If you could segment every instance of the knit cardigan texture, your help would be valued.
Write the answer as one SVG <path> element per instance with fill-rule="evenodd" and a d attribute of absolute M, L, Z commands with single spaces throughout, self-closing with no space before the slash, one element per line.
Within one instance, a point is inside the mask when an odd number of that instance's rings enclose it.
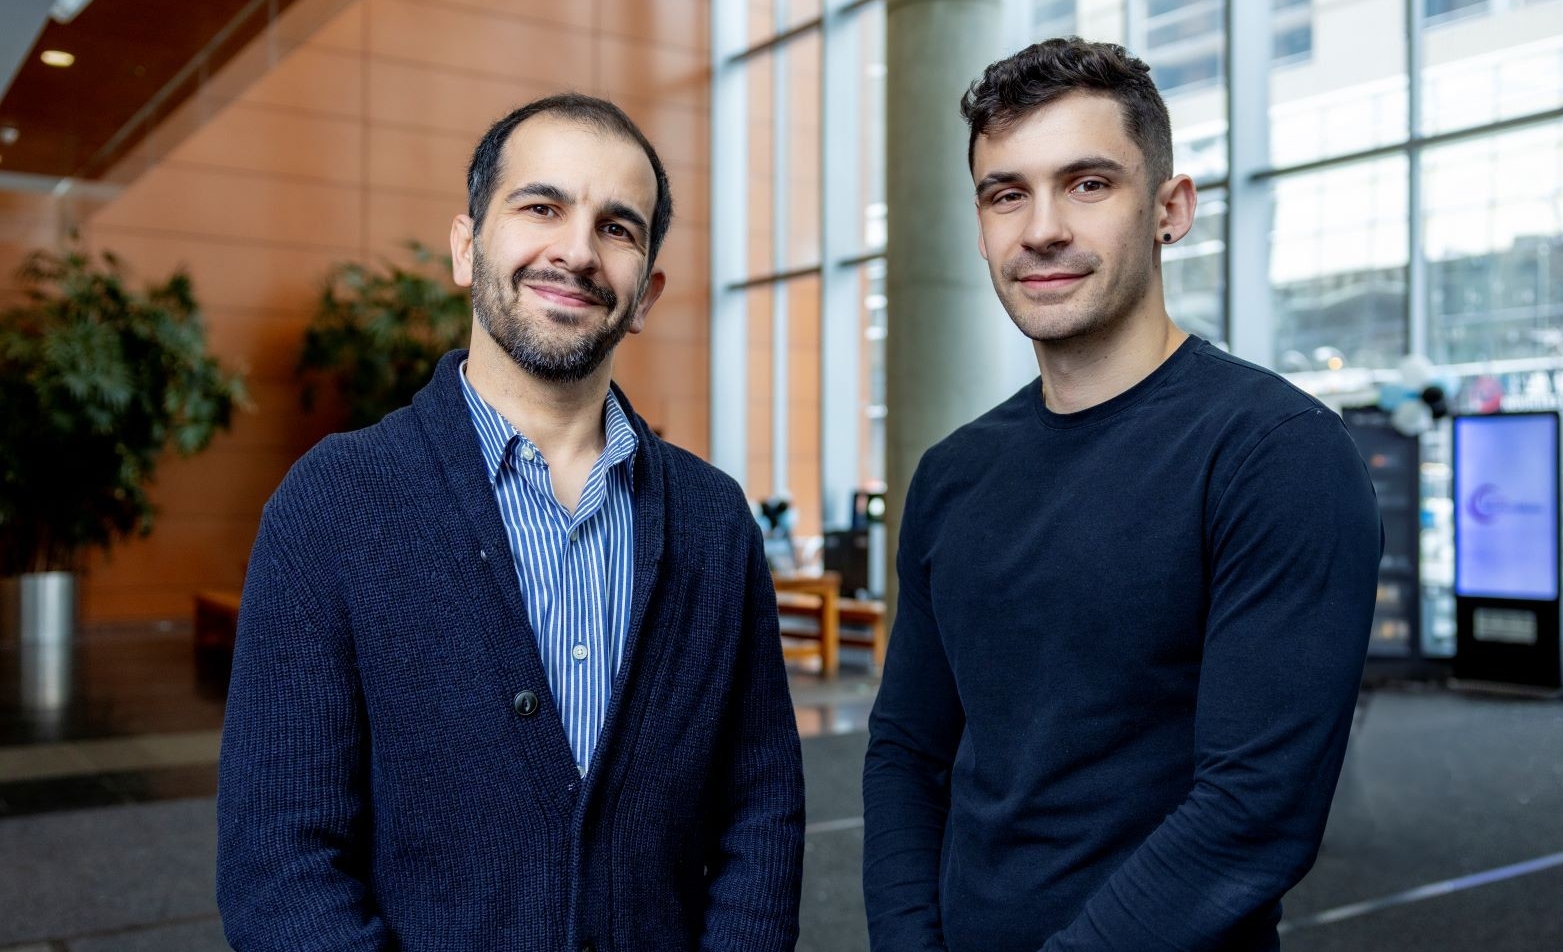
<path fill-rule="evenodd" d="M 658 439 L 616 388 L 641 442 L 634 463 L 634 575 L 629 634 L 600 743 L 584 778 L 575 766 L 524 609 L 505 531 L 459 385 L 459 351 L 447 355 L 413 404 L 365 430 L 329 437 L 296 464 L 265 508 L 244 589 L 220 762 L 218 896 L 226 933 L 235 950 L 425 950 L 786 952 L 796 944 L 803 833 L 802 760 L 779 647 L 774 598 L 759 533 L 739 486 L 709 464 Z"/>

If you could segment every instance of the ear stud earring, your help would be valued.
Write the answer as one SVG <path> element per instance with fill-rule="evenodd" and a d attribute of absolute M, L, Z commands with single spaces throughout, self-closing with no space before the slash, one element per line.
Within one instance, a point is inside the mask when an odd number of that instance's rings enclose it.
<path fill-rule="evenodd" d="M 1169 231 L 1163 234 L 1162 238 L 1164 242 L 1168 243 L 1172 242 L 1173 238 L 1172 234 Z"/>

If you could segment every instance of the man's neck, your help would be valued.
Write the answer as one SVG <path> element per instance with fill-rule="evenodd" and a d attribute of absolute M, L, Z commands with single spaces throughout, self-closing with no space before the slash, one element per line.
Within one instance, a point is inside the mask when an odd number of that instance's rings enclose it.
<path fill-rule="evenodd" d="M 1133 316 L 1105 332 L 1062 341 L 1032 341 L 1043 383 L 1043 398 L 1048 409 L 1057 413 L 1075 413 L 1103 403 L 1128 390 L 1148 376 L 1178 349 L 1188 335 L 1176 326 L 1161 308 L 1154 313 Z"/>
<path fill-rule="evenodd" d="M 594 462 L 606 445 L 604 406 L 611 376 L 611 357 L 583 381 L 559 383 L 541 380 L 520 368 L 486 333 L 475 327 L 466 367 L 467 380 L 480 396 L 539 449 L 553 467 L 584 459 Z"/>

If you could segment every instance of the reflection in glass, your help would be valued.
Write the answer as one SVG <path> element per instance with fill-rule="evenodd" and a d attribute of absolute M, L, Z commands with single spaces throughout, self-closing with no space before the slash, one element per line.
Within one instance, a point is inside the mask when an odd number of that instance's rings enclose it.
<path fill-rule="evenodd" d="M 1279 179 L 1273 183 L 1273 222 L 1269 270 L 1275 314 L 1274 366 L 1287 371 L 1392 367 L 1406 351 L 1407 191 L 1408 162 L 1402 154 Z"/>
<path fill-rule="evenodd" d="M 751 276 L 771 273 L 775 261 L 773 212 L 776 191 L 774 100 L 776 66 L 772 50 L 755 55 L 742 63 L 747 93 L 747 196 L 747 256 L 744 274 Z"/>
<path fill-rule="evenodd" d="M 1225 80 L 1225 0 L 1132 0 L 1141 5 L 1138 35 L 1130 37 L 1130 46 L 1152 67 L 1152 74 L 1167 103 L 1173 126 L 1175 170 L 1199 180 L 1224 177 L 1227 169 L 1227 136 Z"/>
<path fill-rule="evenodd" d="M 821 0 L 744 0 L 747 22 L 747 34 L 750 45 L 755 45 L 819 17 L 822 11 Z"/>
<path fill-rule="evenodd" d="M 768 284 L 747 290 L 747 343 L 746 434 L 747 442 L 745 491 L 750 500 L 766 499 L 782 487 L 775 486 L 773 475 L 773 434 L 774 338 L 772 322 L 774 288 Z"/>
<path fill-rule="evenodd" d="M 1284 32 L 1302 27 L 1292 19 L 1300 14 L 1309 15 L 1311 52 L 1307 57 L 1278 57 L 1270 74 L 1270 160 L 1277 168 L 1328 157 L 1347 154 L 1405 140 L 1408 128 L 1404 0 L 1339 0 L 1275 13 L 1278 45 Z"/>
<path fill-rule="evenodd" d="M 797 520 L 793 530 L 795 537 L 818 536 L 822 531 L 823 502 L 821 498 L 821 291 L 819 275 L 811 274 L 785 282 L 788 306 L 787 323 L 787 378 L 785 387 L 786 417 L 787 488 L 794 504 Z"/>
<path fill-rule="evenodd" d="M 859 144 L 861 199 L 863 204 L 861 249 L 876 250 L 884 247 L 887 237 L 887 221 L 885 154 L 886 90 L 885 8 L 883 3 L 875 3 L 861 9 L 856 23 L 863 66 L 860 76 Z"/>
<path fill-rule="evenodd" d="M 1527 4 L 1508 2 L 1461 4 L 1427 2 L 1423 36 L 1424 52 L 1422 133 L 1433 134 L 1536 113 L 1563 105 L 1563 2 L 1552 0 Z"/>
<path fill-rule="evenodd" d="M 820 81 L 822 68 L 820 32 L 815 30 L 791 40 L 776 49 L 776 55 L 784 59 L 785 79 L 786 128 L 785 151 L 786 179 L 774 213 L 787 219 L 786 259 L 777 262 L 777 270 L 788 270 L 802 266 L 818 264 L 820 259 L 821 121 Z"/>
<path fill-rule="evenodd" d="M 1075 0 L 1034 0 L 1031 4 L 1031 35 L 1037 39 L 1074 35 L 1079 32 Z"/>
<path fill-rule="evenodd" d="M 885 292 L 886 265 L 882 258 L 864 263 L 859 269 L 859 284 L 861 293 L 860 326 L 863 337 L 860 352 L 859 418 L 860 422 L 859 480 L 862 485 L 882 485 L 885 480 L 885 451 L 887 300 Z"/>
<path fill-rule="evenodd" d="M 1518 358 L 1553 357 L 1563 361 L 1563 122 L 1555 121 L 1495 136 L 1470 140 L 1428 150 L 1424 155 L 1424 251 L 1427 261 L 1430 357 L 1439 364 Z"/>

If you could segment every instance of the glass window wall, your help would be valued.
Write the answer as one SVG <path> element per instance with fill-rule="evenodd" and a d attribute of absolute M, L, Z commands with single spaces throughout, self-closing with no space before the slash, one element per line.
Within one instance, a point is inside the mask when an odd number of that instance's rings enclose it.
<path fill-rule="evenodd" d="M 1329 400 L 1393 379 L 1405 354 L 1426 354 L 1452 384 L 1482 376 L 1483 395 L 1499 387 L 1516 408 L 1563 403 L 1563 59 L 1563 0 L 1271 0 L 1256 22 L 1230 0 L 1006 0 L 1006 14 L 994 27 L 1017 31 L 1011 46 L 1065 33 L 1122 43 L 1151 64 L 1173 114 L 1175 166 L 1199 185 L 1200 207 L 1194 231 L 1162 254 L 1169 311 L 1181 326 L 1288 373 Z M 839 527 L 849 489 L 884 479 L 884 341 L 894 331 L 893 302 L 884 298 L 884 98 L 894 79 L 886 74 L 884 0 L 771 0 L 712 5 L 717 39 L 713 165 L 717 214 L 740 218 L 715 253 L 713 352 L 713 451 L 755 497 L 785 490 L 820 512 L 819 529 Z M 1232 142 L 1231 91 L 1263 90 L 1262 122 L 1245 122 Z M 1444 503 L 1435 478 L 1425 484 L 1424 524 Z M 1252 297 L 1234 276 L 1263 273 L 1269 281 Z M 1445 610 L 1434 608 L 1424 627 L 1447 633 Z M 1255 48 L 1272 54 L 1248 60 L 1230 54 Z M 1437 466 L 1437 435 L 1427 437 L 1430 465 Z M 741 426 L 716 423 L 743 407 Z M 721 170 L 734 162 L 742 172 L 724 180 Z M 834 419 L 851 435 L 833 438 Z"/>

